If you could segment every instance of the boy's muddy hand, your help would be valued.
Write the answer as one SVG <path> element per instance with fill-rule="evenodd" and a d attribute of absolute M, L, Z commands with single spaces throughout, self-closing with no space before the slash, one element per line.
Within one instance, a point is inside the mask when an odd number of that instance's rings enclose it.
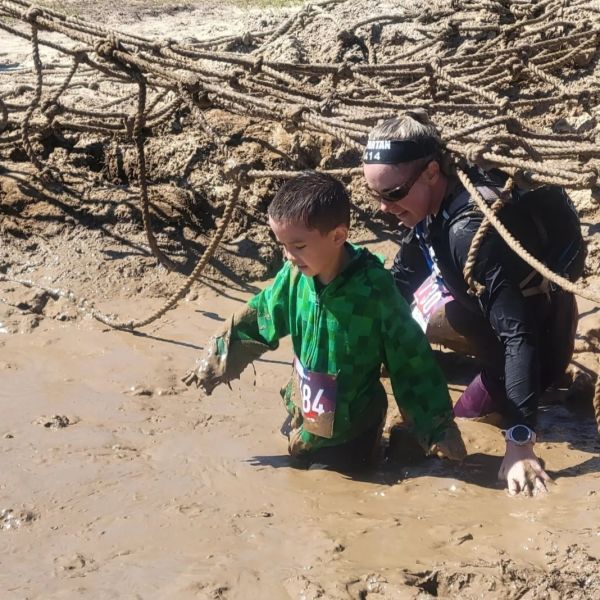
<path fill-rule="evenodd" d="M 434 454 L 441 458 L 445 458 L 456 461 L 462 461 L 466 457 L 467 453 L 460 431 L 454 422 L 445 430 L 442 439 L 435 443 L 430 448 L 430 454 Z"/>
<path fill-rule="evenodd" d="M 199 388 L 200 382 L 196 369 L 189 369 L 182 378 L 182 382 L 184 382 L 188 386 L 195 384 Z"/>
<path fill-rule="evenodd" d="M 197 388 L 201 388 L 207 396 L 210 395 L 219 382 L 218 378 L 214 376 L 214 373 L 206 359 L 200 359 L 197 363 L 195 367 L 191 369 L 183 376 L 182 381 L 188 386 L 195 384 Z"/>

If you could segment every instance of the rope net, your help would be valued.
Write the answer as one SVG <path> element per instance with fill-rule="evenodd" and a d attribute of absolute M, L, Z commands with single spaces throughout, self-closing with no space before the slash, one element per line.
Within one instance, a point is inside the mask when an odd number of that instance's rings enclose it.
<path fill-rule="evenodd" d="M 71 150 L 81 139 L 95 145 L 101 156 L 103 178 L 120 177 L 126 153 L 135 155 L 125 180 L 136 185 L 148 245 L 153 255 L 170 270 L 179 267 L 160 247 L 151 228 L 152 173 L 148 171 L 147 150 L 153 141 L 184 127 L 196 129 L 204 142 L 192 148 L 181 177 L 208 164 L 218 166 L 218 182 L 235 191 L 217 207 L 221 218 L 200 263 L 206 265 L 231 221 L 238 195 L 258 179 L 292 177 L 305 167 L 325 170 L 346 179 L 360 178 L 360 153 L 370 128 L 379 120 L 410 109 L 425 108 L 440 129 L 441 137 L 457 166 L 472 164 L 503 169 L 521 187 L 549 184 L 597 192 L 600 149 L 588 124 L 596 118 L 600 90 L 598 75 L 599 5 L 587 0 L 542 0 L 535 2 L 500 0 L 455 0 L 432 3 L 380 3 L 371 5 L 368 18 L 356 0 L 329 0 L 303 5 L 268 28 L 187 43 L 171 39 L 159 40 L 107 29 L 82 19 L 19 0 L 0 1 L 0 30 L 6 35 L 27 39 L 31 45 L 33 66 L 10 74 L 14 85 L 0 94 L 0 151 L 9 156 L 24 154 L 48 186 L 64 183 L 64 165 L 44 149 L 48 141 Z M 239 135 L 233 115 L 258 123 L 257 141 L 272 145 L 272 160 L 241 161 L 234 151 Z M 270 133 L 276 125 L 290 132 L 308 132 L 329 148 L 326 158 L 299 150 L 294 157 L 273 145 Z M 113 327 L 139 328 L 164 314 L 164 308 L 139 321 L 120 321 L 94 311 L 94 317 Z M 166 301 L 169 308 L 177 303 L 202 271 L 194 268 L 193 277 Z M 598 303 L 598 292 L 571 287 Z M 41 48 L 51 51 L 52 60 L 42 61 Z M 562 127 L 555 126 L 559 116 L 566 116 Z"/>
<path fill-rule="evenodd" d="M 600 4 L 586 0 L 450 0 L 433 3 L 361 3 L 356 0 L 328 0 L 307 4 L 259 30 L 187 43 L 171 39 L 159 40 L 108 29 L 82 19 L 19 0 L 1 0 L 0 7 L 1 35 L 23 38 L 31 44 L 32 68 L 10 71 L 11 85 L 0 92 L 0 157 L 29 160 L 43 185 L 60 187 L 79 168 L 89 180 L 90 160 L 71 161 L 66 174 L 60 152 L 47 152 L 48 143 L 68 151 L 83 143 L 100 155 L 101 169 L 93 169 L 92 181 L 118 179 L 136 187 L 148 245 L 153 255 L 170 270 L 179 268 L 159 246 L 151 227 L 152 169 L 148 169 L 147 150 L 154 140 L 190 127 L 198 132 L 198 143 L 192 147 L 178 178 L 185 180 L 193 170 L 216 165 L 218 175 L 212 183 L 230 190 L 214 211 L 221 216 L 201 259 L 183 284 L 151 316 L 125 321 L 103 314 L 68 291 L 47 289 L 53 297 L 64 296 L 77 304 L 79 309 L 113 328 L 137 329 L 159 318 L 180 301 L 205 268 L 231 223 L 240 197 L 259 179 L 294 177 L 299 170 L 315 167 L 346 179 L 361 178 L 360 154 L 370 128 L 379 120 L 412 109 L 425 108 L 436 124 L 467 188 L 472 189 L 462 168 L 469 164 L 504 170 L 522 188 L 549 184 L 598 192 L 600 148 L 594 135 L 600 91 L 598 65 Z M 240 135 L 233 115 L 255 124 L 256 142 L 271 149 L 270 159 L 241 160 L 235 149 Z M 552 273 L 509 237 L 504 237 L 519 255 L 555 283 L 599 303 L 596 290 L 584 290 Z M 272 133 L 276 126 L 298 135 L 311 134 L 327 152 L 314 147 L 301 151 L 306 138 L 296 137 L 296 153 L 276 147 Z M 473 191 L 486 217 L 468 260 L 472 267 L 481 238 L 491 224 L 505 236 L 494 214 Z M 594 405 L 600 425 L 600 383 L 596 384 Z M 0 279 L 35 287 L 35 283 L 0 274 Z M 133 152 L 133 165 L 125 175 L 125 158 Z M 464 277 L 477 292 L 468 268 Z"/>

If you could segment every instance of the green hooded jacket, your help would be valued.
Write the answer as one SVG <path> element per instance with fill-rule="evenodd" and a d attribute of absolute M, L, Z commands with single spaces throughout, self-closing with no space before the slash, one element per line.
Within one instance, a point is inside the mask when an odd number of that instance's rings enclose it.
<path fill-rule="evenodd" d="M 411 316 L 408 305 L 396 288 L 391 275 L 384 267 L 382 261 L 366 249 L 346 244 L 352 259 L 341 273 L 325 287 L 314 278 L 305 276 L 288 262 L 281 269 L 272 284 L 250 300 L 245 308 L 234 315 L 223 331 L 212 338 L 211 348 L 196 370 L 198 380 L 208 393 L 218 384 L 237 378 L 246 366 L 266 351 L 276 349 L 281 338 L 291 335 L 295 355 L 306 370 L 337 376 L 337 400 L 332 438 L 317 436 L 303 429 L 297 396 L 297 378 L 294 374 L 282 394 L 288 412 L 295 417 L 302 449 L 308 452 L 326 446 L 338 445 L 353 439 L 380 421 L 387 407 L 387 397 L 380 380 L 381 366 L 385 365 L 390 377 L 395 399 L 401 412 L 426 450 L 441 438 L 453 419 L 451 405 L 446 383 L 425 336 Z"/>

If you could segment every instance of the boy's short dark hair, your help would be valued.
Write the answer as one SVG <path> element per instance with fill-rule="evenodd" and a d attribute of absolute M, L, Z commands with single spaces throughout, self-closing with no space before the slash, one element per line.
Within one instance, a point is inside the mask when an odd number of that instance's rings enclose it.
<path fill-rule="evenodd" d="M 284 223 L 299 223 L 310 229 L 317 229 L 324 235 L 340 225 L 350 226 L 350 200 L 343 184 L 328 174 L 311 171 L 307 171 L 294 178 L 286 181 L 279 189 L 268 209 L 268 215 L 274 221 Z"/>

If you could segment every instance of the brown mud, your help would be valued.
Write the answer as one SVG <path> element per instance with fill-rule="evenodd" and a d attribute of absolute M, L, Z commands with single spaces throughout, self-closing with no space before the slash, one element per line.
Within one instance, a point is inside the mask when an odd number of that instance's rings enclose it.
<path fill-rule="evenodd" d="M 270 180 L 256 180 L 207 271 L 176 309 L 138 333 L 110 330 L 79 311 L 78 300 L 88 298 L 102 311 L 136 319 L 152 313 L 182 281 L 206 245 L 227 190 L 217 168 L 197 171 L 187 163 L 205 140 L 167 133 L 148 142 L 148 168 L 152 178 L 153 227 L 160 245 L 182 267 L 175 273 L 158 266 L 146 245 L 136 193 L 128 184 L 135 176 L 135 158 L 125 147 L 98 158 L 98 147 L 84 136 L 68 153 L 58 144 L 40 148 L 65 168 L 66 187 L 39 186 L 27 161 L 15 154 L 3 154 L 0 175 L 0 272 L 39 284 L 51 291 L 0 282 L 0 595 L 3 599 L 130 598 L 301 598 L 305 599 L 486 598 L 597 598 L 600 594 L 600 442 L 588 401 L 563 389 L 546 395 L 541 415 L 539 454 L 556 483 L 545 496 L 509 498 L 496 478 L 504 445 L 499 429 L 483 423 L 459 422 L 470 454 L 462 466 L 397 451 L 376 470 L 360 477 L 319 469 L 293 470 L 279 428 L 284 415 L 277 392 L 291 370 L 289 340 L 245 372 L 241 380 L 205 399 L 179 382 L 214 328 L 269 279 L 281 263 L 281 255 L 269 233 L 263 212 L 276 187 Z M 245 30 L 260 19 L 280 19 L 275 10 L 177 5 L 124 2 L 117 13 L 106 12 L 106 23 L 147 35 L 198 37 Z M 305 161 L 307 167 L 337 165 L 329 139 L 272 126 L 268 133 L 273 149 L 264 145 L 264 125 L 235 116 L 239 137 L 232 148 L 238 160 L 266 168 Z M 394 249 L 392 226 L 373 213 L 359 181 L 353 181 L 353 238 L 391 257 Z M 590 244 L 585 284 L 598 284 L 600 214 L 588 191 L 573 194 Z M 583 301 L 574 365 L 585 373 L 598 368 L 595 342 L 600 325 L 597 308 Z M 443 353 L 442 358 L 454 399 L 477 370 L 471 361 Z M 28 44 L 12 40 L 0 49 L 0 64 L 30 66 Z M 51 290 L 72 290 L 76 303 Z M 273 148 L 285 148 L 289 158 L 279 156 Z M 235 118 L 215 111 L 214 120 Z M 85 10 L 85 3 L 72 3 L 74 10 Z"/>

